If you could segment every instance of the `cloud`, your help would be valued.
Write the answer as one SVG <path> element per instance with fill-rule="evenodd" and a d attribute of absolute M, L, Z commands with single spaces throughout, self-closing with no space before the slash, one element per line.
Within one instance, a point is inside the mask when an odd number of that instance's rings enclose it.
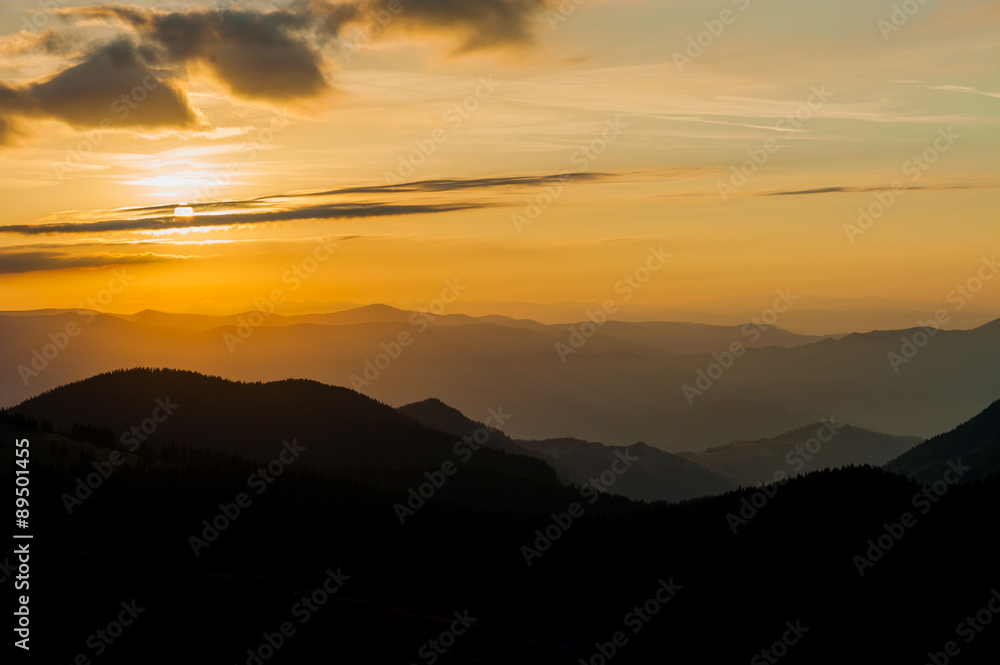
<path fill-rule="evenodd" d="M 519 176 L 461 179 L 457 178 L 415 181 L 392 185 L 384 185 L 342 188 L 310 193 L 313 196 L 380 193 L 420 193 L 458 191 L 472 189 L 484 189 L 502 187 L 514 187 L 537 186 L 586 180 L 599 180 L 614 177 L 612 174 L 596 172 L 581 172 L 577 173 L 553 174 L 538 176 Z M 280 195 L 263 197 L 270 200 L 289 197 Z"/>
<path fill-rule="evenodd" d="M 503 176 L 483 178 L 457 178 L 411 181 L 398 184 L 348 187 L 292 194 L 269 195 L 247 199 L 200 203 L 191 204 L 194 210 L 201 213 L 215 213 L 238 210 L 253 210 L 270 203 L 291 200 L 307 200 L 330 196 L 368 194 L 410 194 L 451 192 L 508 187 L 535 187 L 568 182 L 597 181 L 618 178 L 621 174 L 598 172 L 573 173 L 526 176 Z M 172 213 L 176 206 L 171 204 L 129 208 L 130 214 L 162 214 Z"/>
<path fill-rule="evenodd" d="M 215 10 L 201 8 L 171 12 L 126 5 L 81 7 L 62 10 L 60 14 L 85 19 L 111 19 L 122 23 L 145 41 L 162 49 L 166 59 L 175 64 L 203 64 L 235 94 L 252 99 L 282 100 L 311 97 L 332 89 L 324 74 L 323 46 L 337 40 L 377 40 L 395 32 L 443 34 L 452 38 L 459 53 L 529 44 L 539 24 L 535 16 L 547 7 L 549 0 L 397 0 L 400 11 L 392 13 L 386 0 L 349 0 L 342 2 L 312 0 L 294 3 L 287 8 L 264 11 L 238 8 Z"/>
<path fill-rule="evenodd" d="M 836 186 L 801 190 L 789 190 L 755 193 L 751 196 L 785 196 L 808 195 L 838 193 L 869 193 L 888 190 L 888 186 L 866 187 Z M 987 184 L 943 184 L 941 185 L 913 186 L 901 188 L 907 191 L 938 191 L 972 189 L 993 188 L 997 185 Z"/>
<path fill-rule="evenodd" d="M 59 73 L 46 81 L 28 86 L 27 93 L 32 97 L 41 113 L 52 116 L 76 126 L 101 126 L 101 122 L 125 126 L 156 127 L 193 127 L 200 124 L 198 114 L 191 106 L 184 93 L 167 82 L 166 78 L 159 78 L 150 68 L 152 58 L 149 53 L 125 39 L 120 39 L 94 50 L 82 62 Z"/>
<path fill-rule="evenodd" d="M 161 254 L 150 252 L 135 254 L 112 254 L 108 253 L 98 254 L 75 255 L 56 250 L 0 250 L 0 274 L 12 274 L 39 271 L 78 268 L 102 268 L 122 265 L 198 259 L 203 257 L 168 254 Z"/>
<path fill-rule="evenodd" d="M 0 83 L 0 109 L 4 109 L 4 115 L 0 115 L 0 146 L 7 145 L 11 143 L 17 133 L 12 115 L 22 113 L 30 109 L 33 105 L 32 100 L 20 90 Z"/>
<path fill-rule="evenodd" d="M 36 235 L 80 233 L 125 232 L 225 226 L 251 225 L 274 222 L 368 218 L 375 217 L 439 213 L 489 207 L 489 204 L 466 203 L 462 204 L 385 204 L 381 203 L 349 204 L 344 203 L 297 207 L 288 209 L 206 215 L 186 217 L 164 216 L 141 218 L 108 219 L 91 222 L 38 224 L 34 225 L 12 225 L 0 226 L 0 233 L 27 235 Z"/>
<path fill-rule="evenodd" d="M 15 132 L 10 122 L 0 116 L 0 146 L 9 144 L 13 139 Z"/>
<path fill-rule="evenodd" d="M 31 112 L 36 107 L 36 103 L 26 91 L 0 83 L 0 108 L 3 113 L 0 117 L 0 146 L 7 145 L 13 142 L 14 138 L 19 132 L 17 126 L 16 117 L 20 114 Z"/>
<path fill-rule="evenodd" d="M 233 201 L 222 201 L 191 204 L 195 215 L 188 217 L 173 216 L 174 205 L 159 205 L 91 213 L 92 221 L 69 221 L 62 215 L 55 217 L 58 221 L 0 226 L 0 233 L 23 235 L 84 234 L 169 230 L 191 228 L 236 226 L 295 221 L 351 219 L 427 214 L 436 214 L 504 206 L 504 200 L 451 202 L 327 202 L 327 197 L 364 194 L 397 195 L 415 195 L 511 188 L 538 187 L 558 183 L 615 179 L 622 174 L 594 172 L 461 179 L 457 178 L 415 181 L 393 185 L 341 188 L 315 192 L 266 196 Z M 74 211 L 73 218 L 79 218 L 85 215 Z"/>
<path fill-rule="evenodd" d="M 534 31 L 540 23 L 537 16 L 549 6 L 548 0 L 401 0 L 402 11 L 393 17 L 386 30 L 391 31 L 396 26 L 405 30 L 445 34 L 458 42 L 457 52 L 462 53 L 508 46 L 530 44 L 533 40 Z M 357 10 L 352 16 L 371 24 L 377 12 L 385 10 L 386 4 L 384 0 L 362 0 L 356 3 Z M 313 3 L 335 8 L 342 7 L 344 3 L 326 3 Z"/>
<path fill-rule="evenodd" d="M 0 36 L 0 56 L 20 56 L 32 53 L 61 54 L 68 52 L 74 40 L 50 28 L 40 32 L 35 32 L 24 30 L 8 35 Z"/>
<path fill-rule="evenodd" d="M 20 87 L 0 85 L 0 105 L 4 115 L 0 116 L 0 144 L 8 143 L 13 134 L 12 130 L 16 117 L 32 118 L 51 117 L 77 127 L 99 127 L 105 130 L 115 127 L 169 127 L 192 128 L 203 124 L 199 114 L 191 105 L 184 91 L 169 82 L 169 77 L 150 68 L 152 56 L 126 39 L 119 39 L 95 48 L 78 63 L 45 80 Z"/>
<path fill-rule="evenodd" d="M 189 101 L 183 80 L 190 71 L 206 70 L 236 97 L 274 102 L 314 98 L 334 90 L 326 75 L 332 61 L 324 51 L 363 32 L 368 40 L 379 40 L 399 30 L 409 35 L 445 34 L 457 42 L 456 53 L 528 44 L 541 22 L 535 19 L 553 0 L 398 0 L 399 13 L 390 13 L 386 0 L 295 0 L 286 8 L 267 10 L 234 7 L 218 10 L 199 7 L 175 12 L 132 5 L 100 5 L 59 9 L 55 13 L 80 25 L 100 23 L 122 31 L 111 43 L 92 45 L 82 60 L 46 79 L 18 87 L 0 86 L 0 145 L 9 144 L 15 134 L 16 116 L 56 118 L 77 127 L 94 127 L 106 120 L 121 127 L 170 127 L 190 129 L 205 123 Z M 0 40 L 0 54 L 21 57 L 34 53 L 66 54 L 79 40 L 49 29 L 37 34 L 23 31 Z M 128 96 L 134 90 L 145 98 L 140 105 Z M 155 84 L 155 89 L 142 91 L 143 82 Z"/>
<path fill-rule="evenodd" d="M 182 12 L 169 12 L 130 6 L 99 6 L 67 10 L 63 13 L 87 18 L 114 18 L 127 25 L 147 42 L 160 48 L 168 62 L 184 65 L 197 63 L 206 67 L 236 95 L 256 99 L 283 100 L 313 96 L 331 89 L 321 69 L 323 56 L 305 34 L 317 18 L 311 14 L 286 10 L 256 11 L 233 8 L 220 10 L 195 9 Z"/>
<path fill-rule="evenodd" d="M 957 92 L 985 96 L 1000 99 L 1000 92 L 992 92 L 979 90 L 973 87 L 953 85 L 941 85 L 939 86 L 926 86 L 932 90 Z"/>

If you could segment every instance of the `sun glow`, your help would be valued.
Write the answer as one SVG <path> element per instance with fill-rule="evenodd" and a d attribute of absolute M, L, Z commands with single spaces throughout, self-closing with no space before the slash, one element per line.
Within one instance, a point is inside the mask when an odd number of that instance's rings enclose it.
<path fill-rule="evenodd" d="M 194 212 L 192 207 L 186 206 L 175 207 L 174 214 L 175 217 L 190 217 L 194 216 Z"/>

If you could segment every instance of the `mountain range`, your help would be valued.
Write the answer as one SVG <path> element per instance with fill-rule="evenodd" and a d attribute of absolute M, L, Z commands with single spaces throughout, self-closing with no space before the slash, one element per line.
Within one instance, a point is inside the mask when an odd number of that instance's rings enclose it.
<path fill-rule="evenodd" d="M 243 381 L 273 381 L 292 376 L 354 388 L 386 404 L 403 405 L 434 397 L 473 415 L 502 403 L 513 417 L 505 429 L 512 438 L 541 440 L 566 437 L 627 447 L 638 441 L 672 453 L 778 436 L 826 418 L 894 436 L 931 437 L 977 414 L 1000 394 L 1000 358 L 992 351 L 1000 340 L 1000 320 L 971 330 L 926 331 L 920 328 L 852 334 L 838 338 L 797 335 L 772 327 L 610 321 L 596 328 L 590 338 L 572 337 L 581 325 L 545 325 L 532 321 L 444 314 L 429 322 L 424 314 L 377 306 L 310 317 L 258 316 L 260 327 L 248 325 L 248 315 L 223 319 L 145 312 L 130 320 L 109 315 L 66 313 L 0 315 L 0 360 L 17 378 L 4 384 L 0 404 L 10 406 L 52 387 L 123 367 L 149 366 L 187 369 Z M 75 337 L 62 337 L 67 326 L 77 325 Z M 560 356 L 558 343 L 576 351 Z M 740 355 L 728 356 L 734 344 L 740 344 Z M 893 353 L 905 361 L 893 364 Z"/>
<path fill-rule="evenodd" d="M 45 662 L 69 662 L 94 631 L 95 616 L 114 615 L 125 601 L 148 609 L 135 630 L 102 655 L 101 663 L 176 663 L 190 647 L 171 638 L 182 632 L 213 662 L 250 662 L 245 648 L 264 643 L 332 574 L 347 581 L 282 648 L 282 662 L 317 662 L 336 640 L 348 640 L 370 660 L 404 662 L 447 631 L 457 611 L 475 618 L 474 627 L 449 656 L 457 662 L 575 664 L 608 646 L 625 619 L 646 607 L 655 614 L 615 647 L 621 663 L 650 663 L 695 653 L 713 662 L 734 662 L 769 646 L 791 624 L 807 631 L 786 662 L 848 662 L 863 643 L 867 662 L 918 661 L 953 639 L 956 618 L 987 604 L 996 563 L 981 512 L 1000 498 L 997 404 L 952 431 L 919 444 L 887 465 L 815 470 L 860 456 L 879 459 L 912 442 L 827 419 L 770 440 L 753 440 L 677 456 L 642 444 L 610 446 L 575 439 L 525 440 L 488 425 L 507 418 L 506 406 L 498 403 L 477 422 L 438 400 L 424 400 L 395 409 L 349 389 L 302 380 L 241 383 L 179 370 L 135 369 L 110 372 L 53 389 L 0 414 L 3 460 L 14 465 L 14 439 L 32 442 L 32 518 L 46 537 L 32 558 L 34 622 L 70 627 L 36 647 Z M 960 650 L 969 662 L 988 662 L 1000 644 L 995 633 L 986 631 Z M 934 490 L 940 499 L 919 511 L 915 502 L 952 464 L 965 471 Z M 278 473 L 272 466 L 289 437 L 303 450 Z M 260 495 L 247 483 L 267 468 L 276 476 Z M 660 493 L 668 501 L 638 503 L 616 494 Z M 96 469 L 109 469 L 117 449 L 126 450 L 128 463 L 101 477 Z M 791 475 L 764 487 L 749 482 L 775 470 Z M 484 442 L 467 460 L 455 455 L 457 443 Z M 799 474 L 786 455 L 814 455 Z M 914 584 L 914 578 L 947 576 L 948 584 Z M 592 478 L 607 486 L 597 493 L 582 492 Z M 133 451 L 129 445 L 141 433 L 147 440 Z M 714 495 L 677 501 L 698 490 Z M 913 643 L 897 639 L 902 634 L 922 636 Z M 447 474 L 442 461 L 452 461 L 458 470 Z M 401 519 L 400 505 L 416 507 Z"/>
<path fill-rule="evenodd" d="M 726 492 L 736 487 L 772 483 L 779 472 L 788 478 L 810 471 L 861 464 L 880 465 L 921 443 L 919 439 L 880 434 L 828 420 L 769 439 L 737 442 L 696 452 L 672 454 L 639 442 L 629 446 L 616 446 L 565 437 L 541 440 L 512 439 L 503 429 L 513 419 L 501 403 L 489 410 L 483 422 L 472 419 L 439 400 L 430 399 L 393 409 L 353 390 L 301 379 L 266 383 L 242 383 L 180 370 L 133 369 L 106 373 L 48 391 L 15 407 L 14 413 L 48 423 L 55 430 L 67 433 L 84 432 L 91 442 L 120 449 L 147 439 L 180 444 L 208 452 L 231 454 L 265 462 L 279 455 L 285 442 L 293 441 L 307 450 L 302 463 L 310 468 L 400 491 L 421 476 L 401 474 L 402 469 L 437 469 L 447 459 L 489 477 L 489 482 L 500 487 L 511 480 L 585 487 L 636 500 L 674 502 Z M 996 405 L 943 440 L 979 441 L 996 431 Z M 918 452 L 938 448 L 938 436 L 907 454 L 922 459 L 929 454 Z M 907 473 L 906 454 L 887 468 Z M 970 459 L 970 442 L 953 451 Z"/>

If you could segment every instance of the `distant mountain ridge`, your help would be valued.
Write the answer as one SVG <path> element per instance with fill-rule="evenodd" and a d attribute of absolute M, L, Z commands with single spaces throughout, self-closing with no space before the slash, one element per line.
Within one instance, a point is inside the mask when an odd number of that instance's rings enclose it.
<path fill-rule="evenodd" d="M 607 322 L 581 342 L 579 325 L 546 325 L 497 317 L 480 319 L 444 313 L 425 326 L 413 326 L 406 311 L 374 306 L 324 316 L 376 321 L 332 323 L 275 314 L 258 327 L 238 328 L 236 319 L 220 318 L 221 327 L 198 330 L 206 321 L 185 322 L 181 315 L 155 315 L 163 325 L 151 325 L 104 314 L 83 317 L 75 313 L 0 315 L 0 366 L 10 367 L 11 379 L 0 386 L 0 406 L 17 404 L 41 391 L 123 367 L 176 367 L 243 381 L 278 380 L 293 376 L 334 385 L 349 385 L 386 404 L 407 404 L 431 395 L 469 414 L 500 403 L 517 416 L 505 429 L 515 439 L 572 438 L 625 446 L 641 441 L 674 454 L 739 440 L 760 440 L 778 436 L 831 414 L 860 428 L 895 435 L 934 436 L 977 414 L 1000 394 L 1000 322 L 968 330 L 940 331 L 902 366 L 893 367 L 887 358 L 899 350 L 914 329 L 849 335 L 840 339 L 795 336 L 776 328 L 746 336 L 743 326 L 707 326 L 695 324 Z M 386 351 L 404 332 L 413 342 L 390 359 Z M 577 343 L 577 353 L 561 359 L 556 344 Z M 68 325 L 80 332 L 67 342 L 59 337 Z M 737 341 L 744 347 L 739 356 L 726 356 Z M 239 335 L 241 341 L 232 347 L 223 335 Z M 700 385 L 695 395 L 684 387 Z"/>
<path fill-rule="evenodd" d="M 923 483 L 930 483 L 940 479 L 949 468 L 949 462 L 959 462 L 972 468 L 963 475 L 964 483 L 1000 473 L 1000 399 L 969 420 L 949 431 L 930 438 L 907 452 L 885 464 L 886 469 L 909 477 Z"/>
<path fill-rule="evenodd" d="M 735 489 L 735 485 L 727 479 L 679 457 L 642 443 L 631 446 L 609 446 L 599 443 L 567 438 L 538 441 L 517 440 L 501 435 L 491 438 L 491 444 L 509 451 L 527 454 L 545 461 L 555 470 L 562 481 L 577 486 L 592 484 L 595 479 L 600 490 L 641 501 L 677 501 L 720 493 Z M 428 427 L 447 432 L 455 436 L 469 436 L 482 425 L 466 417 L 459 411 L 436 399 L 430 399 L 400 407 L 398 411 L 412 416 Z M 606 487 L 600 482 L 601 473 L 614 481 Z"/>
<path fill-rule="evenodd" d="M 919 437 L 886 435 L 844 424 L 820 422 L 792 430 L 776 437 L 753 441 L 740 441 L 695 452 L 678 453 L 680 457 L 695 462 L 744 486 L 771 482 L 777 472 L 781 471 L 792 477 L 811 471 L 865 464 L 879 466 L 921 442 Z"/>

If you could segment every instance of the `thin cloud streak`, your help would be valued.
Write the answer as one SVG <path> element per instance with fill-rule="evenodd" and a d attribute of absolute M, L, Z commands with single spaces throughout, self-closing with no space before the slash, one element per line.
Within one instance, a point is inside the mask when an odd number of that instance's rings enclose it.
<path fill-rule="evenodd" d="M 290 221 L 350 219 L 440 213 L 490 207 L 490 204 L 452 204 L 401 205 L 393 204 L 335 204 L 314 206 L 285 210 L 211 215 L 198 215 L 187 217 L 166 216 L 145 218 L 113 219 L 90 222 L 0 226 L 0 233 L 27 235 L 47 235 L 51 234 L 129 232 L 150 230 L 183 229 L 211 226 L 237 226 Z"/>
<path fill-rule="evenodd" d="M 196 260 L 209 257 L 148 252 L 136 254 L 113 254 L 109 253 L 80 255 L 73 255 L 54 250 L 13 251 L 1 250 L 0 255 L 0 274 L 16 274 L 32 272 L 80 268 L 104 268 L 124 265 Z"/>
<path fill-rule="evenodd" d="M 808 195 L 840 193 L 868 193 L 888 190 L 887 186 L 856 187 L 846 186 L 833 186 L 820 188 L 752 193 L 747 196 L 785 196 Z M 997 184 L 956 184 L 954 185 L 935 185 L 902 187 L 906 191 L 941 191 L 975 189 L 988 189 L 997 188 Z"/>

